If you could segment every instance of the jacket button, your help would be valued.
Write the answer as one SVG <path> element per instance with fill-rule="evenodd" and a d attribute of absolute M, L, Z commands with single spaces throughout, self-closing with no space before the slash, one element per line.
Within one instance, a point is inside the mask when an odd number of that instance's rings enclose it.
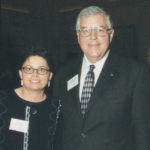
<path fill-rule="evenodd" d="M 81 133 L 81 137 L 84 138 L 86 137 L 86 134 L 85 133 Z"/>

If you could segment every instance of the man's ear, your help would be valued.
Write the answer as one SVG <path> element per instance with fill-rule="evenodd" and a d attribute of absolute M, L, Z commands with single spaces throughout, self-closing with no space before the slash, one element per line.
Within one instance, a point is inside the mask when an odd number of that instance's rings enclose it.
<path fill-rule="evenodd" d="M 110 40 L 109 38 L 111 44 L 114 34 L 114 29 L 111 29 L 109 36 Z"/>
<path fill-rule="evenodd" d="M 75 34 L 77 35 L 78 44 L 80 44 L 80 38 L 79 40 L 80 36 L 79 38 L 79 33 Z"/>

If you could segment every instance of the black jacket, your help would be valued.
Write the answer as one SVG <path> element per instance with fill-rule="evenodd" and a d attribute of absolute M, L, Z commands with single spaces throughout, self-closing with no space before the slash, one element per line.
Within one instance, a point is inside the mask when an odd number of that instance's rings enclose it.
<path fill-rule="evenodd" d="M 81 63 L 82 58 L 77 58 L 73 61 L 68 63 L 57 75 L 54 82 L 54 94 L 59 96 L 57 97 L 62 100 L 62 133 L 62 146 L 61 150 L 150 150 L 150 74 L 148 70 L 142 65 L 130 59 L 122 57 L 112 53 L 110 53 L 105 63 L 100 76 L 95 87 L 90 100 L 86 114 L 85 119 L 83 119 L 80 111 L 79 92 L 79 84 L 71 89 L 67 91 L 67 83 L 70 79 L 76 75 L 80 78 Z"/>
<path fill-rule="evenodd" d="M 19 132 L 15 130 L 10 129 L 11 119 L 23 120 L 24 121 L 29 119 L 29 123 L 28 136 L 27 134 L 28 140 L 28 150 L 32 150 L 34 149 L 39 150 L 43 149 L 44 150 L 53 150 L 54 148 L 55 135 L 59 113 L 59 103 L 56 99 L 52 99 L 48 98 L 44 101 L 39 103 L 34 103 L 26 101 L 17 96 L 17 94 L 13 91 L 7 93 L 1 92 L 0 95 L 0 146 L 0 150 L 21 150 L 23 149 L 25 134 L 24 132 Z M 29 113 L 25 114 L 27 106 L 29 109 Z M 15 128 L 17 129 L 17 123 Z M 28 119 L 26 118 L 28 115 Z"/>

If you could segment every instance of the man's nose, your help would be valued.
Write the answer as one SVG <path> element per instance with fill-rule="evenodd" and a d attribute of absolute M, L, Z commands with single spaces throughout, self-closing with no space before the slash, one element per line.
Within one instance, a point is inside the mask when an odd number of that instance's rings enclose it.
<path fill-rule="evenodd" d="M 97 39 L 97 30 L 95 29 L 91 29 L 90 38 L 94 40 Z"/>

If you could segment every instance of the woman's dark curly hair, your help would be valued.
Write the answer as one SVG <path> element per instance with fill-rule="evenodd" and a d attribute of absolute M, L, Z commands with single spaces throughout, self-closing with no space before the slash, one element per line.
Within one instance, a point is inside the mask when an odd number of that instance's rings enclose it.
<path fill-rule="evenodd" d="M 47 62 L 50 69 L 50 71 L 52 71 L 53 65 L 52 59 L 49 53 L 48 54 L 48 50 L 45 48 L 37 46 L 35 47 L 36 46 L 31 46 L 33 47 L 26 48 L 21 51 L 21 55 L 19 56 L 18 69 L 21 69 L 25 61 L 31 56 L 36 56 L 36 55 L 41 57 L 45 59 Z"/>

